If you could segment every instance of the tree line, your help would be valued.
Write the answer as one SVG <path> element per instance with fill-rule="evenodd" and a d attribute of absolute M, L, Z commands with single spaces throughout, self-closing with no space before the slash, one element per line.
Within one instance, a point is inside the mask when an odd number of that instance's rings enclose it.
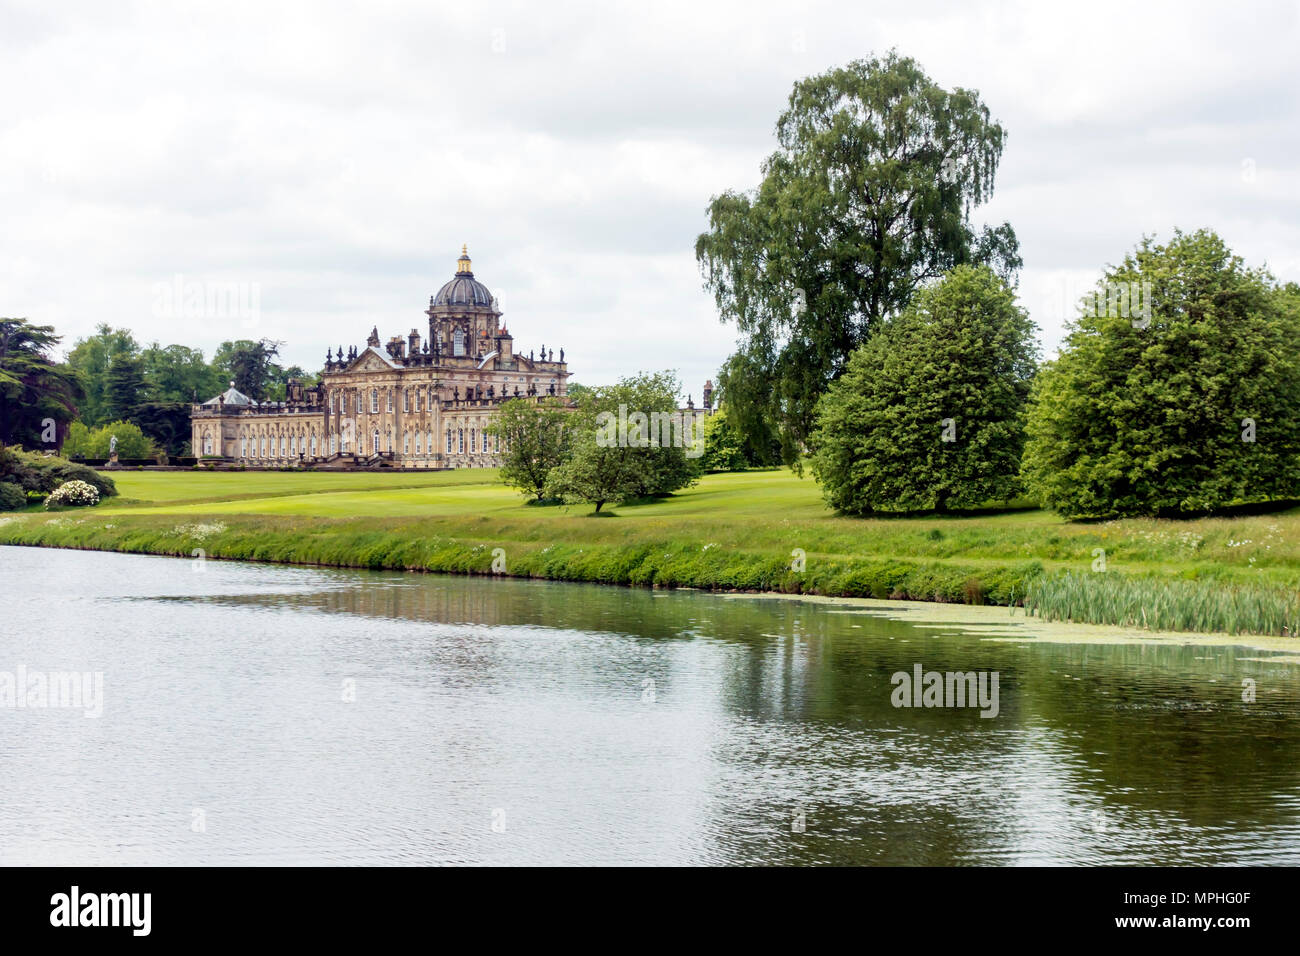
<path fill-rule="evenodd" d="M 270 339 L 224 341 L 208 360 L 200 349 L 182 345 L 140 344 L 130 331 L 100 324 L 92 335 L 77 339 L 61 361 L 53 354 L 61 339 L 52 327 L 17 318 L 0 319 L 0 442 L 34 448 L 61 446 L 66 455 L 104 456 L 110 432 L 119 437 L 119 453 L 124 457 L 151 457 L 161 451 L 173 456 L 190 454 L 190 404 L 208 400 L 234 383 L 234 387 L 258 401 L 282 401 L 290 377 L 312 385 L 316 379 L 297 366 L 282 366 L 278 361 L 281 343 Z"/>
<path fill-rule="evenodd" d="M 940 88 L 911 60 L 893 52 L 801 80 L 776 124 L 778 148 L 766 161 L 758 188 L 714 197 L 695 250 L 706 289 L 713 293 L 722 320 L 738 326 L 739 346 L 720 372 L 720 394 L 748 458 L 759 463 L 808 464 L 832 507 L 849 514 L 955 509 L 1026 497 L 1072 518 L 1205 512 L 1238 503 L 1300 497 L 1300 288 L 1243 263 L 1213 231 L 1177 232 L 1163 244 L 1148 236 L 1100 277 L 1096 291 L 1084 297 L 1059 356 L 1040 365 L 1032 323 L 1014 299 L 1020 247 L 1010 224 L 975 229 L 970 213 L 990 197 L 1006 134 L 973 90 Z"/>

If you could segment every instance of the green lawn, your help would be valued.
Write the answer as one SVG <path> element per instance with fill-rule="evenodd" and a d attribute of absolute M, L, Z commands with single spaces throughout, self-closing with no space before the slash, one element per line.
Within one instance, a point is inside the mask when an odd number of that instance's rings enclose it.
<path fill-rule="evenodd" d="M 534 507 L 497 482 L 495 472 L 462 470 L 446 472 L 343 473 L 321 472 L 121 472 L 113 475 L 121 495 L 87 511 L 31 512 L 0 518 L 0 543 L 40 544 L 188 555 L 200 544 L 209 556 L 353 566 L 489 573 L 494 549 L 502 549 L 511 574 L 617 583 L 754 589 L 1003 603 L 1023 595 L 1026 581 L 1062 569 L 1090 575 L 1099 548 L 1104 550 L 1108 575 L 1200 581 L 1198 587 L 1258 586 L 1293 590 L 1300 586 L 1300 509 L 1255 516 L 1181 520 L 1134 519 L 1075 525 L 1041 510 L 992 511 L 978 515 L 859 519 L 838 516 L 826 509 L 814 480 L 781 470 L 705 476 L 697 485 L 660 501 L 615 507 L 608 516 L 592 517 L 590 506 Z M 807 557 L 804 569 L 791 568 L 797 549 Z"/>
<path fill-rule="evenodd" d="M 535 541 L 551 538 L 605 543 L 667 537 L 784 554 L 799 546 L 811 555 L 847 558 L 870 556 L 1014 562 L 1039 559 L 1045 567 L 1091 569 L 1097 547 L 1105 550 L 1108 571 L 1176 573 L 1188 577 L 1265 578 L 1300 586 L 1300 509 L 1260 516 L 1182 520 L 1135 519 L 1075 524 L 1041 510 L 994 511 L 985 515 L 860 519 L 836 516 L 826 508 L 815 481 L 784 470 L 708 475 L 695 486 L 660 501 L 613 508 L 610 518 L 590 518 L 591 507 L 528 507 L 519 494 L 499 484 L 494 470 L 460 470 L 420 473 L 124 472 L 114 476 L 121 495 L 98 508 L 96 514 L 204 516 L 227 515 L 295 516 L 335 520 L 368 517 L 439 519 L 490 518 L 512 539 Z M 459 528 L 481 539 L 483 528 L 457 520 L 438 520 L 439 527 L 452 535 Z"/>

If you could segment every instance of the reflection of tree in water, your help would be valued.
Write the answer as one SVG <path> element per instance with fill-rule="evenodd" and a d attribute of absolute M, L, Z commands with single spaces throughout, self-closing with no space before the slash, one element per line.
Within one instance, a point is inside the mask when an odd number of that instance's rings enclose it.
<path fill-rule="evenodd" d="M 509 579 L 323 571 L 325 587 L 293 593 L 212 596 L 190 600 L 442 625 L 431 641 L 456 642 L 437 657 L 436 679 L 544 695 L 562 689 L 606 706 L 637 706 L 635 692 L 645 674 L 656 680 L 659 707 L 684 709 L 700 729 L 694 740 L 668 741 L 669 753 L 704 753 L 704 777 L 665 785 L 699 789 L 700 813 L 682 826 L 705 829 L 699 839 L 715 861 L 942 865 L 1014 858 L 1031 839 L 1066 840 L 1092 806 L 1114 815 L 1116 830 L 1141 817 L 1147 858 L 1178 862 L 1193 852 L 1195 832 L 1223 827 L 1229 833 L 1293 824 L 1300 749 L 1300 667 L 1239 660 L 1239 648 L 1159 645 L 1011 643 L 889 621 L 831 605 L 682 591 L 669 592 Z M 983 720 L 976 709 L 893 708 L 890 677 L 919 663 L 934 671 L 998 671 L 999 717 Z M 367 639 L 346 651 L 401 668 L 381 641 L 360 625 Z M 1241 678 L 1258 680 L 1259 702 L 1241 703 Z M 1161 820 L 1181 828 L 1161 838 L 1149 831 Z M 555 631 L 539 640 L 522 640 L 522 629 Z M 1078 837 L 1101 848 L 1115 833 Z M 803 811 L 807 832 L 791 832 L 792 817 Z"/>
<path fill-rule="evenodd" d="M 1026 683 L 1027 706 L 1061 733 L 1060 737 L 1112 806 L 1165 812 L 1196 826 L 1240 825 L 1263 826 L 1295 820 L 1295 797 L 1300 778 L 1300 666 L 1241 660 L 1241 648 L 1139 644 L 1135 645 L 1049 645 L 1032 657 L 1035 679 Z M 1257 702 L 1242 702 L 1242 678 L 1257 681 Z M 1281 792 L 1292 794 L 1286 802 L 1276 799 Z M 1073 685 L 1073 693 L 1062 693 L 1062 685 Z M 1244 656 L 1268 656 L 1255 651 Z"/>

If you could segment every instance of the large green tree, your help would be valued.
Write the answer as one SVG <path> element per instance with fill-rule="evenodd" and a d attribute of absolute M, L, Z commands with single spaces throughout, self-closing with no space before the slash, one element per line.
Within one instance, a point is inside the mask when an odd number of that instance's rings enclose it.
<path fill-rule="evenodd" d="M 1036 361 L 1034 327 L 1008 283 L 986 267 L 959 266 L 941 281 L 920 291 L 901 314 L 887 322 L 852 356 L 847 372 L 831 386 L 819 403 L 811 467 L 829 503 L 839 511 L 855 514 L 968 507 L 1015 497 L 1024 438 L 1024 412 Z"/>
<path fill-rule="evenodd" d="M 59 444 L 68 425 L 77 415 L 77 402 L 84 396 L 76 372 L 65 364 L 55 362 L 50 353 L 60 340 L 51 326 L 38 326 L 20 318 L 0 318 L 0 444 L 18 444 L 30 448 L 52 449 Z"/>
<path fill-rule="evenodd" d="M 1023 470 L 1030 491 L 1043 503 L 1070 518 L 1189 513 L 1216 509 L 1233 502 L 1300 496 L 1300 298 L 1292 288 L 1279 288 L 1265 270 L 1248 268 L 1213 231 L 1177 232 L 1165 245 L 1148 238 L 1102 277 L 1095 294 L 1088 296 L 1058 358 L 1046 366 L 1035 384 Z"/>
<path fill-rule="evenodd" d="M 974 90 L 940 88 L 913 60 L 893 54 L 861 60 L 797 82 L 775 128 L 779 148 L 763 163 L 761 184 L 752 192 L 729 191 L 711 199 L 708 231 L 698 237 L 695 251 L 706 286 L 714 296 L 723 320 L 737 323 L 741 362 L 722 377 L 738 427 L 759 433 L 749 441 L 761 446 L 769 433 L 779 436 L 784 459 L 795 462 L 812 428 L 815 403 L 829 384 L 843 372 L 850 356 L 885 318 L 898 312 L 920 286 L 962 263 L 987 263 L 1008 279 L 1020 266 L 1018 244 L 1010 225 L 975 229 L 970 211 L 990 197 L 1006 134 Z M 739 389 L 741 369 L 750 385 Z"/>
<path fill-rule="evenodd" d="M 544 497 L 545 485 L 551 471 L 569 457 L 569 433 L 566 427 L 570 416 L 564 400 L 547 398 L 535 403 L 529 399 L 513 399 L 502 404 L 498 415 L 487 431 L 500 439 L 501 455 L 500 478 L 504 483 L 540 500 Z"/>

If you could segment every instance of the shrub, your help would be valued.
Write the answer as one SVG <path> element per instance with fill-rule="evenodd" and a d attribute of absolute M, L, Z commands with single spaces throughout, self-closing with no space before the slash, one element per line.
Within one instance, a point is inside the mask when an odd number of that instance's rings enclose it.
<path fill-rule="evenodd" d="M 15 447 L 0 448 L 0 481 L 12 482 L 28 492 L 48 494 L 67 481 L 80 480 L 95 487 L 101 497 L 115 495 L 116 487 L 112 479 L 86 466 L 66 461 L 62 458 L 29 452 Z"/>
<path fill-rule="evenodd" d="M 95 487 L 101 498 L 117 495 L 116 485 L 111 478 L 87 466 L 69 462 L 60 464 L 51 469 L 61 482 L 80 481 Z"/>
<path fill-rule="evenodd" d="M 7 481 L 0 481 L 0 511 L 12 511 L 24 508 L 27 504 L 27 494 L 20 485 Z"/>
<path fill-rule="evenodd" d="M 45 503 L 45 508 L 56 507 L 79 507 L 96 505 L 100 499 L 99 491 L 93 486 L 83 481 L 73 480 L 60 485 L 49 497 Z"/>

